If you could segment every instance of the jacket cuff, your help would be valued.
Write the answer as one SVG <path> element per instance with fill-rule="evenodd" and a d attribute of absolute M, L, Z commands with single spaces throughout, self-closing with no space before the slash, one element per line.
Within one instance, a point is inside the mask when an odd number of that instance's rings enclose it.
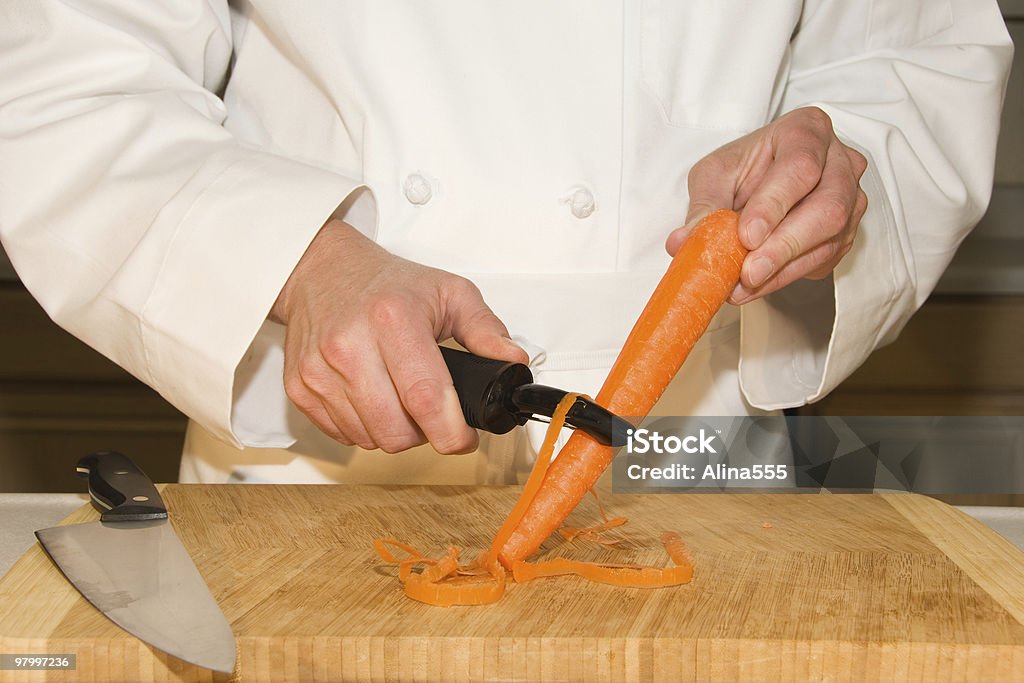
<path fill-rule="evenodd" d="M 181 220 L 163 258 L 157 283 L 144 307 L 139 325 L 152 376 L 164 378 L 158 389 L 165 398 L 218 437 L 240 447 L 241 441 L 232 431 L 235 373 L 293 268 L 325 221 L 367 190 L 351 179 L 310 165 L 256 150 L 240 150 L 195 200 Z"/>
<path fill-rule="evenodd" d="M 772 410 L 803 405 L 824 397 L 859 366 L 874 349 L 892 339 L 906 321 L 892 319 L 913 311 L 914 289 L 898 236 L 898 229 L 883 182 L 869 152 L 843 140 L 868 157 L 868 169 L 861 182 L 869 201 L 851 251 L 841 260 L 830 278 L 820 281 L 802 280 L 742 307 L 739 376 L 741 388 L 747 401 L 756 408 Z"/>

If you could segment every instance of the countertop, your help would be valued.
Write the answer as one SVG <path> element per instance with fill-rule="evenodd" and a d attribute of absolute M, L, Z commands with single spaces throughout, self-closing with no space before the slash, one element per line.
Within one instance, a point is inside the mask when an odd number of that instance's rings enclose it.
<path fill-rule="evenodd" d="M 34 530 L 52 526 L 89 500 L 86 494 L 43 494 L 22 493 L 18 494 L 0 494 L 0 577 L 35 541 Z M 958 509 L 987 525 L 1019 548 L 1024 549 L 1024 508 L 1003 507 L 959 506 Z"/>

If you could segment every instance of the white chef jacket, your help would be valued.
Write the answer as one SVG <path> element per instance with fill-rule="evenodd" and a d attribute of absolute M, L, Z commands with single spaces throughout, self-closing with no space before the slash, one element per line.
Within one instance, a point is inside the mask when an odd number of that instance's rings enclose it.
<path fill-rule="evenodd" d="M 262 462 L 267 479 L 342 480 L 352 454 L 317 436 L 283 394 L 281 328 L 264 319 L 302 251 L 330 215 L 343 217 L 393 253 L 472 278 L 498 316 L 532 351 L 538 381 L 594 392 L 668 261 L 663 239 L 687 214 L 687 171 L 703 155 L 794 108 L 815 104 L 830 114 L 838 135 L 870 160 L 862 185 L 870 201 L 853 249 L 823 286 L 806 282 L 719 316 L 671 391 L 670 413 L 735 415 L 804 404 L 828 393 L 878 346 L 892 340 L 930 291 L 964 235 L 983 213 L 990 194 L 998 119 L 1012 48 L 994 0 L 701 0 L 472 2 L 468 0 L 333 2 L 88 0 L 5 0 L 0 6 L 0 235 L 21 279 L 55 321 L 153 387 L 195 421 L 189 439 L 210 437 L 187 456 L 201 459 L 214 440 L 250 448 L 220 453 L 238 465 L 193 466 L 191 478 L 261 477 L 244 463 Z M 290 447 L 263 462 L 261 449 Z"/>

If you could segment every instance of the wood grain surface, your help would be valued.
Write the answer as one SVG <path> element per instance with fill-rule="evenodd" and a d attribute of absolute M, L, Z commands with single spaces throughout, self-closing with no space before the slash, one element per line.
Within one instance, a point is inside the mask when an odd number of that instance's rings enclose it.
<path fill-rule="evenodd" d="M 515 487 L 169 486 L 163 490 L 176 529 L 231 623 L 240 647 L 234 680 L 251 681 L 528 681 L 850 680 L 1024 681 L 1024 554 L 974 520 L 937 501 L 914 495 L 618 495 L 605 498 L 611 514 L 629 516 L 619 548 L 549 539 L 541 553 L 620 562 L 668 563 L 656 539 L 661 530 L 678 529 L 695 557 L 696 573 L 691 584 L 671 589 L 621 589 L 567 577 L 514 585 L 498 604 L 480 607 L 433 608 L 405 599 L 393 567 L 381 564 L 370 546 L 376 536 L 393 536 L 435 555 L 454 543 L 472 552 L 485 546 L 517 495 Z M 76 672 L 0 672 L 3 681 L 62 680 L 113 681 L 174 680 L 225 680 L 149 648 L 110 623 L 75 592 L 37 546 L 0 579 L 0 653 L 75 653 Z M 598 518 L 593 501 L 585 501 L 569 521 L 583 525 Z M 92 521 L 99 516 L 85 507 L 66 522 Z"/>

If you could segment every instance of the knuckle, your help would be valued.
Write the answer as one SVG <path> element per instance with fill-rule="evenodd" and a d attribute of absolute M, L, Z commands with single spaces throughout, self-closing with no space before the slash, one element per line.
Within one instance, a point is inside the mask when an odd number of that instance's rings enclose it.
<path fill-rule="evenodd" d="M 803 108 L 802 111 L 806 124 L 819 133 L 832 131 L 832 121 L 829 115 L 819 107 L 813 106 Z"/>
<path fill-rule="evenodd" d="M 868 205 L 868 198 L 865 192 L 858 188 L 857 194 L 854 207 L 854 211 L 855 223 L 859 223 L 867 209 Z"/>
<path fill-rule="evenodd" d="M 306 385 L 300 375 L 296 373 L 284 376 L 284 387 L 286 395 L 294 404 L 305 412 L 309 404 L 311 403 Z"/>
<path fill-rule="evenodd" d="M 820 210 L 824 232 L 829 235 L 839 234 L 847 224 L 851 216 L 851 208 L 850 203 L 846 197 L 837 193 L 830 193 L 824 197 Z"/>
<path fill-rule="evenodd" d="M 482 299 L 482 294 L 476 285 L 470 280 L 460 276 L 450 275 L 441 282 L 441 290 L 445 300 L 448 304 L 457 307 Z"/>
<path fill-rule="evenodd" d="M 786 256 L 782 262 L 787 262 L 791 261 L 801 254 L 803 250 L 802 244 L 799 239 L 789 232 L 784 231 L 779 234 L 779 238 L 783 246 Z"/>
<path fill-rule="evenodd" d="M 478 329 L 498 327 L 504 329 L 504 325 L 491 309 L 485 306 L 483 306 L 475 311 L 468 321 L 468 326 Z"/>
<path fill-rule="evenodd" d="M 771 192 L 761 196 L 758 202 L 760 205 L 759 209 L 775 224 L 780 223 L 787 213 L 788 207 L 784 199 L 775 192 Z"/>
<path fill-rule="evenodd" d="M 408 306 L 405 300 L 399 295 L 389 293 L 375 296 L 368 303 L 368 313 L 374 327 L 379 328 L 390 329 L 405 324 L 408 318 Z"/>
<path fill-rule="evenodd" d="M 844 256 L 853 249 L 856 242 L 857 232 L 856 228 L 855 228 L 848 231 L 842 236 L 840 248 L 842 257 Z"/>
<path fill-rule="evenodd" d="M 398 453 L 419 444 L 419 439 L 408 433 L 390 433 L 379 435 L 376 439 L 377 446 L 386 453 L 393 454 Z"/>
<path fill-rule="evenodd" d="M 713 152 L 698 160 L 691 168 L 688 177 L 688 184 L 691 189 L 702 184 L 704 181 L 719 177 L 725 172 L 725 164 L 720 155 Z"/>
<path fill-rule="evenodd" d="M 866 172 L 868 165 L 867 158 L 857 150 L 847 147 L 847 151 L 856 176 L 859 179 Z"/>
<path fill-rule="evenodd" d="M 843 240 L 830 240 L 825 244 L 819 259 L 819 265 L 834 265 L 843 254 Z"/>
<path fill-rule="evenodd" d="M 403 393 L 402 401 L 408 413 L 418 421 L 423 418 L 432 416 L 439 412 L 442 402 L 442 385 L 440 381 L 433 378 L 425 377 L 417 380 L 410 384 Z"/>
<path fill-rule="evenodd" d="M 482 298 L 482 295 L 480 290 L 474 282 L 464 277 L 458 276 L 454 276 L 453 281 L 451 286 L 459 292 L 463 297 Z"/>
<path fill-rule="evenodd" d="M 822 159 L 811 149 L 805 147 L 794 154 L 789 164 L 789 174 L 802 189 L 808 191 L 818 184 L 821 178 L 823 167 Z"/>
<path fill-rule="evenodd" d="M 315 419 L 311 417 L 310 418 L 319 429 L 336 441 L 337 441 L 346 445 L 351 445 L 343 431 L 337 427 L 334 423 L 329 420 L 321 419 Z"/>
<path fill-rule="evenodd" d="M 440 454 L 456 454 L 470 452 L 473 448 L 476 441 L 475 433 L 471 430 L 465 430 L 461 433 L 453 433 L 432 441 L 432 445 Z"/>
<path fill-rule="evenodd" d="M 294 391 L 298 392 L 303 390 L 307 387 L 313 388 L 322 387 L 326 382 L 328 373 L 322 362 L 316 356 L 310 355 L 305 355 L 297 362 L 295 375 L 289 379 Z"/>
<path fill-rule="evenodd" d="M 331 336 L 321 340 L 318 350 L 326 363 L 344 376 L 350 374 L 358 366 L 360 355 L 357 345 L 350 342 L 347 338 L 340 336 Z M 308 380 L 320 381 L 315 373 L 319 372 L 319 377 L 324 376 L 324 368 L 317 362 L 314 367 L 311 361 L 308 374 L 300 372 Z"/>

